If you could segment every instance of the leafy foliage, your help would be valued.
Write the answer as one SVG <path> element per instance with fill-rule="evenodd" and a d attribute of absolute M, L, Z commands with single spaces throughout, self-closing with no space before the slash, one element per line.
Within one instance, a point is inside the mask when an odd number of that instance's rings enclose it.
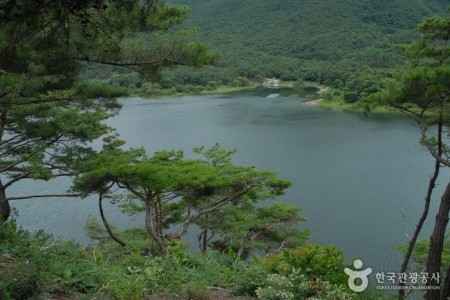
<path fill-rule="evenodd" d="M 294 268 L 288 276 L 282 276 L 278 274 L 270 274 L 267 278 L 267 286 L 263 287 L 259 287 L 256 291 L 258 298 L 264 300 L 282 300 L 305 299 L 316 299 L 331 300 L 338 299 L 345 300 L 358 299 L 358 297 L 343 288 L 342 286 L 330 284 L 327 282 L 323 282 L 318 279 L 309 279 Z"/>
<path fill-rule="evenodd" d="M 308 233 L 298 231 L 298 225 L 302 220 L 297 207 L 278 203 L 269 207 L 257 208 L 256 203 L 261 200 L 273 198 L 282 194 L 286 188 L 290 186 L 290 182 L 279 179 L 271 171 L 260 171 L 251 166 L 234 166 L 231 161 L 231 156 L 235 151 L 224 150 L 217 144 L 210 149 L 198 148 L 194 151 L 202 155 L 203 159 L 184 159 L 181 151 L 165 151 L 157 153 L 152 157 L 147 157 L 142 150 L 123 151 L 106 149 L 85 163 L 80 169 L 74 185 L 74 190 L 87 194 L 98 193 L 102 198 L 105 193 L 116 202 L 120 202 L 122 209 L 131 214 L 145 212 L 145 224 L 149 234 L 158 247 L 160 253 L 165 253 L 168 241 L 178 239 L 187 233 L 189 227 L 195 224 L 200 226 L 202 243 L 200 247 L 205 252 L 217 233 L 219 239 L 214 243 L 223 251 L 234 250 L 239 257 L 253 248 L 263 248 L 267 251 L 275 245 L 291 243 L 293 247 L 306 238 Z M 127 193 L 113 193 L 113 188 L 117 187 Z M 226 222 L 217 222 L 224 218 Z"/>
<path fill-rule="evenodd" d="M 286 261 L 287 256 L 283 253 L 253 260 L 249 264 L 234 260 L 235 256 L 211 251 L 207 254 L 194 254 L 187 251 L 186 246 L 178 242 L 172 244 L 165 255 L 157 257 L 150 257 L 137 246 L 146 244 L 148 238 L 144 235 L 139 234 L 140 229 L 133 229 L 120 234 L 134 245 L 125 252 L 115 244 L 107 243 L 99 246 L 86 248 L 73 243 L 56 240 L 40 232 L 32 234 L 17 228 L 14 222 L 0 223 L 0 298 L 28 299 L 32 298 L 49 299 L 56 297 L 71 297 L 111 299 L 142 299 L 156 293 L 167 293 L 176 296 L 182 295 L 207 298 L 210 291 L 208 287 L 217 287 L 232 290 L 238 296 L 243 296 L 247 293 L 255 294 L 258 287 L 261 294 L 270 287 L 278 288 L 274 281 L 268 278 L 274 278 L 281 276 L 289 276 L 295 280 L 311 280 L 311 271 L 323 267 L 322 274 L 327 273 L 331 283 L 324 282 L 324 278 L 321 274 L 315 283 L 311 282 L 304 286 L 306 292 L 310 294 L 320 288 L 323 293 L 343 295 L 347 293 L 345 286 L 330 279 L 342 276 L 342 269 L 334 269 L 334 265 L 343 266 L 340 256 L 314 255 L 313 259 L 307 259 L 296 265 L 295 275 L 288 269 L 279 273 L 272 268 L 274 262 L 281 263 Z M 339 252 L 324 249 L 316 252 L 333 255 Z M 253 282 L 249 276 L 259 271 L 261 282 L 256 276 Z M 312 248 L 320 250 L 319 246 L 305 245 L 305 249 Z M 307 253 L 300 249 L 294 255 Z M 372 299 L 370 296 L 363 299 Z"/>
<path fill-rule="evenodd" d="M 278 254 L 271 254 L 263 258 L 255 258 L 247 272 L 243 277 L 245 285 L 253 282 L 255 287 L 260 286 L 265 281 L 268 274 L 279 274 L 283 276 L 287 276 L 293 272 L 293 269 L 298 271 L 307 276 L 317 277 L 325 281 L 335 284 L 346 284 L 347 278 L 342 271 L 346 266 L 343 262 L 343 256 L 342 252 L 330 246 L 320 246 L 312 244 L 308 244 L 291 250 L 285 250 Z M 261 270 L 265 276 L 261 277 Z M 259 273 L 260 275 L 255 275 Z"/>
<path fill-rule="evenodd" d="M 275 77 L 292 81 L 300 78 L 325 84 L 338 88 L 346 88 L 351 92 L 362 92 L 348 82 L 355 78 L 359 78 L 402 63 L 401 51 L 395 45 L 407 43 L 415 38 L 414 27 L 426 16 L 445 13 L 449 2 L 442 0 L 425 1 L 421 0 L 407 1 L 392 1 L 348 0 L 335 2 L 325 1 L 306 1 L 288 0 L 284 1 L 250 0 L 244 2 L 236 0 L 221 1 L 217 0 L 172 0 L 173 3 L 185 4 L 191 7 L 192 11 L 184 26 L 189 27 L 194 26 L 198 27 L 201 39 L 222 52 L 222 58 L 213 66 L 203 69 L 198 76 L 190 75 L 193 80 L 187 83 L 196 84 L 193 79 L 198 77 L 219 82 L 223 84 L 232 84 L 237 77 L 245 77 L 251 80 L 259 81 L 265 77 Z M 177 82 L 187 72 L 180 70 L 166 75 Z"/>
<path fill-rule="evenodd" d="M 114 97 L 128 94 L 127 90 L 102 84 L 76 84 L 81 62 L 132 69 L 141 74 L 155 77 L 163 67 L 178 65 L 200 66 L 212 62 L 217 56 L 195 40 L 192 33 L 183 32 L 173 36 L 166 36 L 161 31 L 182 22 L 189 11 L 186 7 L 169 5 L 159 1 L 62 1 L 3 1 L 0 6 L 0 216 L 4 219 L 9 218 L 10 210 L 6 190 L 21 179 L 48 180 L 55 177 L 71 175 L 79 162 L 88 157 L 94 152 L 88 144 L 94 140 L 113 134 L 113 130 L 104 124 L 104 120 L 117 113 L 119 106 Z M 147 30 L 147 39 L 140 38 L 133 32 Z"/>
<path fill-rule="evenodd" d="M 428 256 L 429 248 L 429 240 L 424 239 L 417 242 L 413 250 L 412 255 L 412 262 L 411 268 L 420 272 L 421 272 L 425 269 Z M 442 259 L 442 263 L 441 274 L 445 274 L 447 269 L 450 264 L 450 232 L 447 232 L 443 248 Z M 396 248 L 404 254 L 407 250 L 408 244 L 404 244 L 402 245 L 397 245 Z"/>
<path fill-rule="evenodd" d="M 305 220 L 299 216 L 299 207 L 279 202 L 269 206 L 259 207 L 248 201 L 243 200 L 241 204 L 233 204 L 227 205 L 220 211 L 213 214 L 209 214 L 207 218 L 201 220 L 200 226 L 203 230 L 202 234 L 199 238 L 208 239 L 203 235 L 207 234 L 207 228 L 212 232 L 210 238 L 213 248 L 223 251 L 232 251 L 238 254 L 239 257 L 247 257 L 254 250 L 267 252 L 278 251 L 278 248 L 294 248 L 304 243 L 308 236 L 308 230 L 299 230 L 300 222 Z"/>

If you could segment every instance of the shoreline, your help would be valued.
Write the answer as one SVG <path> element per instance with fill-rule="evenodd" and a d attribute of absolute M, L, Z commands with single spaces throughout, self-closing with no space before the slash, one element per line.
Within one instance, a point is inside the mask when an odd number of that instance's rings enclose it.
<path fill-rule="evenodd" d="M 224 95 L 233 94 L 243 92 L 249 92 L 263 86 L 260 85 L 252 84 L 252 85 L 244 87 L 220 86 L 212 90 L 204 90 L 199 92 L 187 93 L 181 93 L 161 95 L 152 95 L 132 94 L 125 97 L 137 97 L 150 100 L 157 100 L 169 98 L 180 98 L 186 96 L 199 96 L 219 94 Z M 347 103 L 343 101 L 331 100 L 326 100 L 322 98 L 317 99 L 311 98 L 301 103 L 301 105 L 312 107 L 317 107 L 350 112 L 362 114 L 366 113 L 360 108 L 356 107 L 355 103 Z M 368 114 L 401 114 L 401 112 L 385 107 L 380 106 L 371 110 Z M 316 95 L 322 96 L 330 88 L 320 85 L 316 85 L 319 90 Z M 287 82 L 279 87 L 292 88 L 292 82 Z"/>
<path fill-rule="evenodd" d="M 404 115 L 400 111 L 383 106 L 379 106 L 373 109 L 369 112 L 364 112 L 362 108 L 357 106 L 353 103 L 347 103 L 340 101 L 334 101 L 326 100 L 322 98 L 322 99 L 313 100 L 309 100 L 302 103 L 302 105 L 314 107 L 326 108 L 338 111 L 338 110 L 343 111 L 356 113 L 363 114 L 387 114 Z"/>
<path fill-rule="evenodd" d="M 196 96 L 220 94 L 229 94 L 243 92 L 248 91 L 254 89 L 258 87 L 257 85 L 250 85 L 252 86 L 242 87 L 220 86 L 212 90 L 204 90 L 197 92 L 187 93 L 189 92 L 181 93 L 166 94 L 158 95 L 150 95 L 140 94 L 138 93 L 120 97 L 122 98 L 131 97 L 129 98 L 139 97 L 145 99 L 152 100 L 152 99 L 156 100 L 168 98 L 175 98 L 187 96 Z"/>
<path fill-rule="evenodd" d="M 148 99 L 161 99 L 173 97 L 173 98 L 187 96 L 196 96 L 220 94 L 227 95 L 227 94 L 244 93 L 254 92 L 256 93 L 261 90 L 270 89 L 259 83 L 253 83 L 248 86 L 242 87 L 235 87 L 226 85 L 222 85 L 217 87 L 213 89 L 206 89 L 198 91 L 187 92 L 165 93 L 152 95 L 152 94 L 131 93 L 126 96 L 121 97 L 138 97 Z M 292 89 L 292 93 L 284 96 L 292 98 L 301 98 L 314 100 L 318 97 L 314 97 L 314 95 L 320 95 L 327 91 L 327 87 L 320 86 L 310 81 L 306 87 L 313 87 L 318 89 L 317 93 L 313 94 L 309 94 L 305 95 L 298 93 L 294 87 L 294 81 L 287 81 L 281 83 L 278 88 L 281 89 Z"/>

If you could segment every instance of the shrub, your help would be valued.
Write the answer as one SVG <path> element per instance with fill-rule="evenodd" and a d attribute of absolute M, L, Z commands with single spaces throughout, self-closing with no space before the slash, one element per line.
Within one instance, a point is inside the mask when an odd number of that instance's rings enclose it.
<path fill-rule="evenodd" d="M 248 79 L 244 77 L 237 77 L 232 81 L 231 85 L 234 87 L 246 87 L 250 85 L 250 83 Z"/>
<path fill-rule="evenodd" d="M 40 293 L 42 287 L 39 281 L 39 271 L 34 264 L 22 259 L 18 259 L 12 262 L 0 262 L 0 299 L 14 299 L 19 300 L 24 299 L 28 299 Z"/>
<path fill-rule="evenodd" d="M 354 92 L 347 92 L 344 94 L 344 98 L 345 102 L 350 103 L 354 103 L 358 101 L 359 100 L 359 96 L 358 93 Z"/>
<path fill-rule="evenodd" d="M 197 281 L 195 282 L 190 283 L 186 286 L 186 290 L 185 293 L 187 297 L 188 300 L 208 300 L 211 298 L 210 297 L 207 286 L 202 282 L 201 281 Z"/>
<path fill-rule="evenodd" d="M 105 83 L 90 83 L 88 84 L 79 84 L 75 90 L 75 94 L 80 97 L 87 98 L 113 98 L 117 97 L 126 96 L 130 94 L 129 89 L 125 87 L 117 86 L 110 85 Z"/>
<path fill-rule="evenodd" d="M 292 250 L 287 250 L 261 258 L 255 257 L 242 271 L 242 273 L 237 280 L 238 284 L 236 288 L 240 293 L 254 294 L 258 288 L 266 285 L 268 276 L 272 274 L 276 274 L 287 277 L 295 270 L 308 278 L 313 277 L 332 284 L 347 286 L 347 278 L 343 270 L 346 266 L 343 261 L 343 253 L 333 247 L 325 246 L 320 246 L 313 244 L 307 244 Z"/>
<path fill-rule="evenodd" d="M 341 286 L 334 284 L 312 277 L 308 278 L 298 270 L 292 269 L 292 272 L 288 276 L 284 276 L 277 274 L 269 274 L 267 278 L 267 284 L 263 287 L 259 287 L 256 291 L 258 298 L 264 300 L 283 300 L 306 299 L 310 299 L 333 300 L 337 299 L 344 300 L 351 300 L 357 298 Z"/>

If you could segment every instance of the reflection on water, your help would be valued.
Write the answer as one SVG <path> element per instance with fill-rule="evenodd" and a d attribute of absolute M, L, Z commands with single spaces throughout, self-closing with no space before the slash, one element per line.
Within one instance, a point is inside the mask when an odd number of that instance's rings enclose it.
<path fill-rule="evenodd" d="M 164 149 L 183 149 L 189 157 L 193 147 L 201 145 L 210 146 L 217 142 L 228 148 L 238 148 L 234 162 L 241 164 L 253 164 L 262 169 L 269 169 L 278 172 L 280 177 L 292 180 L 293 185 L 282 199 L 303 207 L 303 213 L 308 219 L 305 225 L 311 230 L 311 240 L 318 243 L 334 244 L 345 251 L 346 259 L 350 262 L 356 257 L 362 258 L 365 265 L 377 271 L 397 271 L 400 263 L 398 254 L 390 245 L 405 242 L 404 227 L 412 231 L 421 211 L 426 183 L 432 170 L 432 159 L 418 144 L 418 132 L 411 122 L 398 116 L 374 115 L 366 117 L 359 114 L 342 112 L 301 105 L 302 100 L 283 97 L 268 99 L 261 96 L 239 95 L 225 97 L 218 95 L 156 100 L 126 99 L 121 114 L 108 123 L 118 129 L 129 147 L 145 147 L 148 152 Z M 13 205 L 20 210 L 19 223 L 30 229 L 43 228 L 60 236 L 87 242 L 83 229 L 84 221 L 89 214 L 97 215 L 96 199 L 77 200 L 52 199 L 18 202 Z M 66 181 L 57 181 L 46 185 L 29 182 L 17 188 L 14 193 L 61 191 L 68 187 Z M 142 217 L 129 218 L 110 206 L 106 213 L 112 223 L 124 227 L 140 225 L 143 221 Z M 435 205 L 425 226 L 425 233 L 429 233 L 435 210 Z M 436 197 L 443 190 L 441 180 Z M 448 172 L 443 176 L 448 180 Z"/>

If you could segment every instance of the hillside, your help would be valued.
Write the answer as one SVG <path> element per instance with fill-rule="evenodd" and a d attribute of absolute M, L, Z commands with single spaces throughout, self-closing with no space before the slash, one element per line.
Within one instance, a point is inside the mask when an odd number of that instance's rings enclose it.
<path fill-rule="evenodd" d="M 442 0 L 376 0 L 344 0 L 340 1 L 322 0 L 193 0 L 172 0 L 171 3 L 184 4 L 192 8 L 191 14 L 184 27 L 197 27 L 202 40 L 222 52 L 222 59 L 218 64 L 219 70 L 210 73 L 217 80 L 228 80 L 234 76 L 243 76 L 251 78 L 266 76 L 274 76 L 289 80 L 295 80 L 300 78 L 334 84 L 336 80 L 344 80 L 348 77 L 347 73 L 365 66 L 369 68 L 383 68 L 398 64 L 402 60 L 399 49 L 394 44 L 402 44 L 411 41 L 415 36 L 414 29 L 426 15 L 447 14 L 448 0 Z"/>
<path fill-rule="evenodd" d="M 425 16 L 440 15 L 448 15 L 449 0 L 343 0 L 337 1 L 323 0 L 167 0 L 172 4 L 186 5 L 192 8 L 187 20 L 174 31 L 195 28 L 198 32 L 198 38 L 212 49 L 219 51 L 221 58 L 213 65 L 194 70 L 188 67 L 179 67 L 163 72 L 162 78 L 152 78 L 153 82 L 146 82 L 137 75 L 114 69 L 112 70 L 90 65 L 84 69 L 82 80 L 90 79 L 104 81 L 109 85 L 145 96 L 155 96 L 192 93 L 208 90 L 212 91 L 223 85 L 240 87 L 248 85 L 250 81 L 259 82 L 268 77 L 276 77 L 286 81 L 312 81 L 336 88 L 328 96 L 332 99 L 354 102 L 380 89 L 380 80 L 390 75 L 390 68 L 403 62 L 403 46 L 419 37 L 415 29 Z M 143 32 L 138 36 L 152 42 L 151 34 Z"/>

